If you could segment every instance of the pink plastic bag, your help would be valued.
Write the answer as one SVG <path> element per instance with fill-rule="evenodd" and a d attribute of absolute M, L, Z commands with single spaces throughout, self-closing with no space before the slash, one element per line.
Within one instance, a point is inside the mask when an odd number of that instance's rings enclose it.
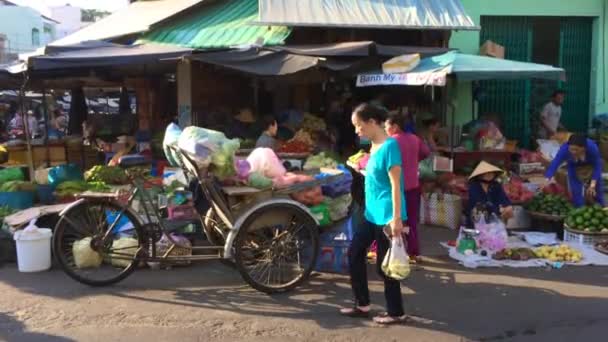
<path fill-rule="evenodd" d="M 275 154 L 273 150 L 268 148 L 257 148 L 251 152 L 246 161 L 251 165 L 251 172 L 259 172 L 263 175 L 268 178 L 274 179 L 286 175 L 286 170 L 276 154 Z"/>

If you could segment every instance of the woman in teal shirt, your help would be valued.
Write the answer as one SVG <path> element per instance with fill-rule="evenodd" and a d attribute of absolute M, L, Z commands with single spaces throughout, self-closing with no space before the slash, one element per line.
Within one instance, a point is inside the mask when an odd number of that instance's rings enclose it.
<path fill-rule="evenodd" d="M 341 310 L 341 314 L 352 317 L 368 317 L 370 312 L 370 298 L 367 279 L 366 266 L 366 258 L 367 250 L 375 239 L 377 243 L 377 266 L 379 274 L 384 278 L 385 296 L 387 304 L 387 313 L 373 318 L 375 323 L 382 324 L 391 324 L 403 322 L 406 318 L 404 312 L 400 286 L 400 282 L 384 275 L 381 269 L 381 264 L 390 245 L 390 241 L 384 231 L 385 226 L 390 236 L 398 236 L 404 231 L 409 234 L 409 228 L 403 226 L 403 222 L 407 219 L 401 156 L 400 150 L 396 140 L 387 136 L 383 124 L 387 116 L 386 110 L 369 104 L 362 104 L 353 111 L 352 120 L 356 132 L 360 137 L 369 139 L 372 144 L 370 158 L 366 168 L 365 185 L 365 219 L 363 224 L 356 229 L 349 251 L 349 267 L 352 288 L 356 301 L 353 308 L 345 308 Z"/>

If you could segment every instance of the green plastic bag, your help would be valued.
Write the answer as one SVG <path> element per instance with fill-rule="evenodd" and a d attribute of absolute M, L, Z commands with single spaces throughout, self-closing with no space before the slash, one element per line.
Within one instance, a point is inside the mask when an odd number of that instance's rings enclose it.
<path fill-rule="evenodd" d="M 432 163 L 432 157 L 429 157 L 419 163 L 419 178 L 423 180 L 432 180 L 436 178 L 436 174 L 433 170 Z"/>
<path fill-rule="evenodd" d="M 0 170 L 0 184 L 2 184 L 11 181 L 24 181 L 25 179 L 22 170 L 19 168 L 6 168 L 8 169 Z"/>

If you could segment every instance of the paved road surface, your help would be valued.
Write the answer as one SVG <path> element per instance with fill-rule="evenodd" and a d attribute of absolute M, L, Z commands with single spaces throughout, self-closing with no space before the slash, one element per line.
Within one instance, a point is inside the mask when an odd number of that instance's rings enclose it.
<path fill-rule="evenodd" d="M 449 233 L 443 230 L 428 229 L 423 232 L 423 247 L 430 255 L 422 269 L 415 271 L 403 285 L 407 309 L 414 317 L 414 321 L 406 326 L 378 327 L 367 321 L 346 319 L 336 315 L 337 308 L 349 304 L 350 292 L 347 277 L 334 275 L 317 275 L 306 287 L 289 294 L 271 297 L 256 292 L 245 286 L 236 271 L 216 262 L 170 270 L 142 270 L 115 287 L 91 288 L 75 283 L 58 270 L 36 274 L 19 274 L 13 264 L 0 268 L 0 341 L 240 341 L 509 341 L 608 341 L 608 268 L 570 267 L 559 270 L 537 269 L 494 269 L 472 270 L 465 269 L 448 260 L 436 246 L 436 241 L 449 238 Z M 371 289 L 378 311 L 383 303 L 381 284 L 375 276 Z"/>

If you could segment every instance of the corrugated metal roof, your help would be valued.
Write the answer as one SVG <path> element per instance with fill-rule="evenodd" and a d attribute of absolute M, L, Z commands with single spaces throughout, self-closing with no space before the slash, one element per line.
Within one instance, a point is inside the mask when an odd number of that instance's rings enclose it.
<path fill-rule="evenodd" d="M 158 0 L 156 1 L 138 1 L 131 4 L 127 7 L 116 12 L 70 35 L 51 43 L 51 45 L 68 45 L 75 44 L 86 41 L 101 40 L 105 40 L 148 31 L 151 25 L 158 23 L 206 0 Z"/>
<path fill-rule="evenodd" d="M 254 25 L 250 23 L 258 18 L 258 0 L 231 0 L 199 8 L 192 14 L 161 25 L 153 29 L 142 37 L 138 42 L 150 42 L 175 45 L 199 49 L 220 48 L 251 44 L 270 45 L 282 44 L 291 32 L 289 28 L 281 26 L 266 26 Z"/>
<path fill-rule="evenodd" d="M 466 13 L 460 0 L 317 0 L 296 1 L 292 0 L 259 0 L 259 23 L 270 25 L 330 27 L 376 28 L 415 29 L 447 29 L 480 30 Z"/>

